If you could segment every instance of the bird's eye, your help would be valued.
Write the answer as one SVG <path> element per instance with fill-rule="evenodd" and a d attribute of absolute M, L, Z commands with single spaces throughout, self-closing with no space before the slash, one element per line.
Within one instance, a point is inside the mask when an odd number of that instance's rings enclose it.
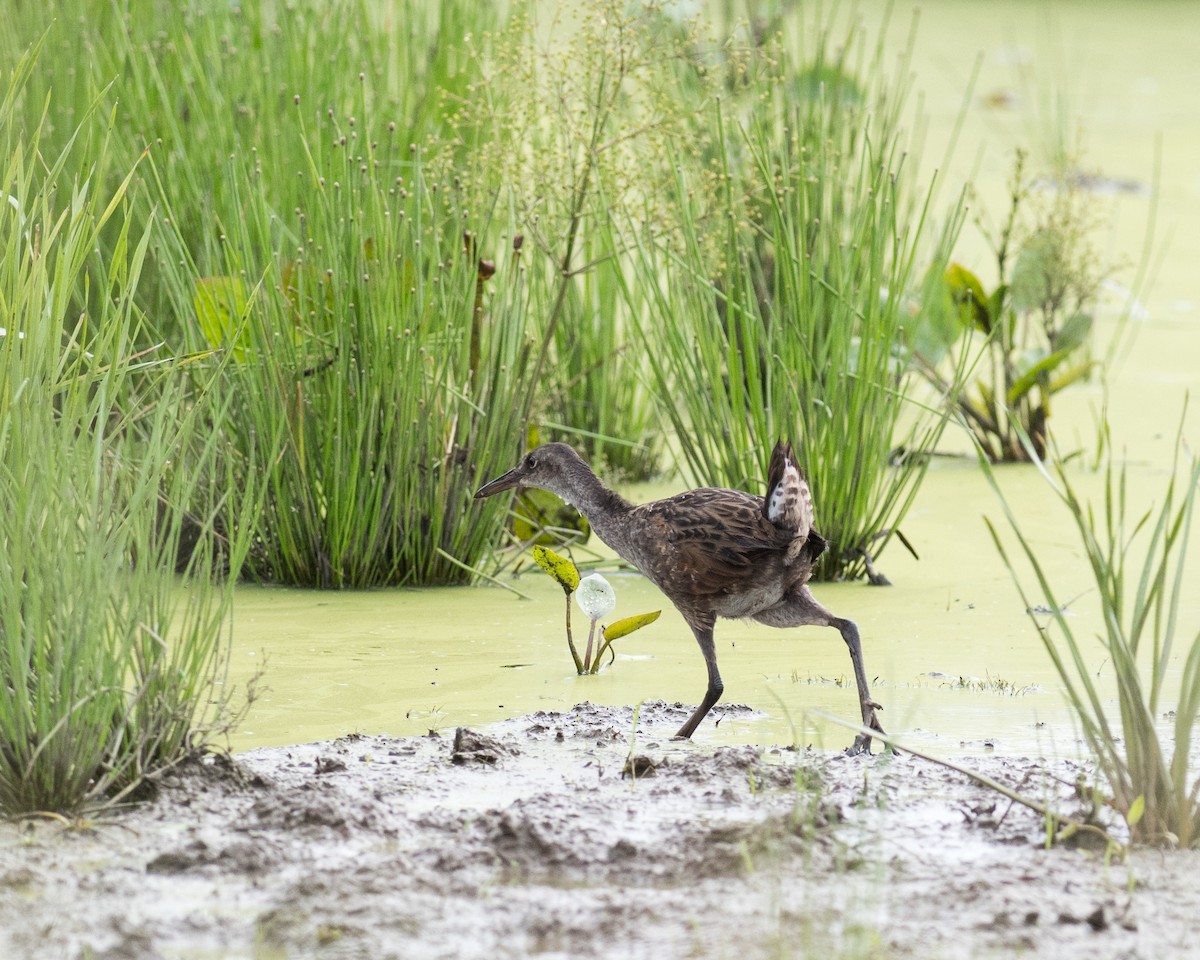
<path fill-rule="evenodd" d="M 531 470 L 537 467 L 537 461 L 536 457 L 531 454 L 526 458 L 525 463 L 525 468 Z"/>

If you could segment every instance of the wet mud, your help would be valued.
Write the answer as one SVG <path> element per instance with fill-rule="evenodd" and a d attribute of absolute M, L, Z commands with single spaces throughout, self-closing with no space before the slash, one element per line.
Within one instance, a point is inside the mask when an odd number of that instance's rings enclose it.
<path fill-rule="evenodd" d="M 482 728 L 438 731 L 422 737 L 362 736 L 195 761 L 160 778 L 152 801 L 87 823 L 30 820 L 0 825 L 0 957 L 53 958 L 545 958 L 1036 957 L 1194 957 L 1196 853 L 1137 851 L 1123 864 L 1094 849 L 1046 849 L 1044 819 L 951 771 L 908 756 L 847 757 L 835 752 L 673 742 L 668 737 L 690 708 L 658 702 L 633 710 L 583 704 L 567 712 L 533 714 Z M 970 760 L 989 775 L 1067 813 L 1079 814 L 1075 783 L 1081 769 L 1071 762 L 988 757 Z"/>

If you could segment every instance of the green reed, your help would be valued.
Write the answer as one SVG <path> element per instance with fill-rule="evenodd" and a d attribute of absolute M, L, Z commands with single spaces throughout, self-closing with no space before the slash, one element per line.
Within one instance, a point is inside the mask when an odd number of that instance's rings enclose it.
<path fill-rule="evenodd" d="M 837 49 L 826 31 L 810 51 L 765 37 L 736 75 L 752 85 L 746 97 L 723 98 L 713 109 L 700 166 L 678 156 L 677 220 L 640 240 L 638 287 L 630 295 L 645 299 L 638 330 L 664 413 L 673 428 L 684 464 L 698 482 L 754 488 L 763 482 L 770 451 L 778 437 L 792 439 L 813 489 L 818 529 L 833 543 L 816 572 L 823 578 L 858 577 L 898 529 L 945 423 L 945 415 L 909 400 L 910 363 L 905 336 L 923 323 L 922 276 L 940 273 L 961 222 L 961 207 L 953 207 L 939 229 L 929 208 L 933 189 L 916 184 L 899 122 L 907 84 L 904 56 L 895 76 L 884 75 L 882 48 L 867 59 L 854 33 Z M 851 59 L 855 51 L 875 65 L 863 68 Z"/>
<path fill-rule="evenodd" d="M 472 506 L 469 494 L 495 463 L 510 461 L 525 431 L 530 391 L 525 315 L 539 306 L 538 280 L 520 283 L 510 219 L 471 167 L 469 121 L 452 122 L 481 76 L 466 37 L 491 31 L 503 12 L 495 5 L 402 3 L 385 8 L 359 0 L 319 3 L 166 7 L 142 1 L 90 12 L 71 0 L 59 0 L 57 12 L 80 31 L 91 56 L 80 67 L 94 87 L 111 79 L 122 108 L 114 115 L 114 150 L 132 158 L 147 148 L 143 171 L 154 187 L 144 193 L 160 227 L 148 255 L 139 296 L 155 329 L 176 354 L 188 354 L 197 383 L 218 378 L 224 412 L 210 423 L 237 494 L 252 474 L 265 473 L 269 494 L 255 522 L 257 543 L 248 571 L 265 579 L 324 586 L 463 581 L 490 545 L 503 518 L 499 505 Z M 496 280 L 483 280 L 483 260 L 497 262 Z M 52 43 L 68 41 L 52 28 Z"/>
<path fill-rule="evenodd" d="M 1011 560 L 993 524 L 988 526 L 1059 676 L 1070 705 L 1111 795 L 1110 803 L 1127 821 L 1133 841 L 1190 848 L 1200 844 L 1200 782 L 1189 756 L 1200 711 L 1200 633 L 1178 650 L 1179 605 L 1190 585 L 1183 574 L 1194 510 L 1200 491 L 1200 460 L 1185 452 L 1181 428 L 1172 476 L 1157 505 L 1142 510 L 1128 501 L 1125 465 L 1116 468 L 1110 458 L 1104 471 L 1104 502 L 1098 506 L 1082 501 L 1062 464 L 1047 465 L 1034 456 L 1032 441 L 1026 441 L 1028 455 L 1043 471 L 1073 522 L 1099 598 L 1103 626 L 1094 643 L 1073 626 L 1034 544 L 1002 493 L 995 474 L 981 453 L 981 460 L 1036 583 L 1036 593 L 1049 611 L 1047 624 L 1022 585 L 1027 573 Z M 1114 723 L 1097 682 L 1097 656 L 1105 657 L 1115 678 L 1119 724 Z M 1159 732 L 1159 717 L 1173 710 L 1170 739 Z"/>
<path fill-rule="evenodd" d="M 176 308 L 193 314 L 214 348 L 229 356 L 220 381 L 231 406 L 222 427 L 235 468 L 265 463 L 268 488 L 248 571 L 263 579 L 325 587 L 460 582 L 490 549 L 503 514 L 472 505 L 472 493 L 498 462 L 510 461 L 525 430 L 533 352 L 526 334 L 527 315 L 540 292 L 524 282 L 510 240 L 506 251 L 486 209 L 474 214 L 464 182 L 432 180 L 417 148 L 373 118 L 365 101 L 353 121 L 327 114 L 306 120 L 299 104 L 293 134 L 302 144 L 309 195 L 291 215 L 278 215 L 269 181 L 259 176 L 251 158 L 233 158 L 226 179 L 239 193 L 240 220 L 224 224 L 205 255 L 215 274 L 201 278 L 176 237 L 176 252 L 186 265 L 173 277 Z M 165 204 L 170 186 L 160 181 Z"/>
<path fill-rule="evenodd" d="M 117 166 L 104 135 L 80 135 L 58 154 L 43 139 L 50 110 L 31 127 L 24 112 L 30 77 L 38 61 L 36 47 L 19 59 L 0 107 L 6 193 L 0 205 L 0 312 L 6 332 L 0 341 L 0 611 L 0 812 L 7 815 L 39 811 L 72 813 L 128 795 L 148 776 L 198 750 L 230 721 L 231 690 L 224 686 L 231 591 L 216 575 L 222 568 L 237 572 L 243 544 L 218 535 L 217 445 L 204 431 L 210 397 L 189 390 L 175 368 L 156 352 L 137 350 L 144 320 L 135 299 L 151 240 L 150 228 L 133 213 L 134 170 L 110 191 L 99 186 L 103 171 Z"/>

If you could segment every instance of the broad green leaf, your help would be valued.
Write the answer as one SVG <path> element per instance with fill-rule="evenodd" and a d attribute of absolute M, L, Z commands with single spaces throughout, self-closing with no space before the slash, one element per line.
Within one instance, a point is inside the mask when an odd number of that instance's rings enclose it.
<path fill-rule="evenodd" d="M 958 317 L 963 326 L 976 328 L 985 333 L 991 333 L 992 321 L 987 297 L 981 282 L 975 274 L 958 263 L 951 263 L 944 272 L 943 278 L 957 311 Z"/>
<path fill-rule="evenodd" d="M 247 310 L 247 298 L 243 282 L 237 277 L 216 276 L 196 279 L 193 301 L 200 327 L 206 339 L 214 349 L 231 348 L 237 361 L 245 360 L 249 350 L 249 339 L 244 322 Z"/>
<path fill-rule="evenodd" d="M 987 307 L 989 314 L 992 318 L 999 318 L 1001 323 L 1005 320 L 1005 308 L 1009 297 L 1010 287 L 1006 284 L 1001 284 L 995 288 L 987 301 Z"/>
<path fill-rule="evenodd" d="M 534 546 L 532 551 L 535 561 L 541 568 L 558 582 L 568 596 L 578 587 L 580 579 L 578 571 L 575 565 L 570 559 L 566 558 L 543 546 Z"/>
<path fill-rule="evenodd" d="M 1094 367 L 1099 366 L 1096 360 L 1087 360 L 1069 367 L 1050 381 L 1050 390 L 1052 394 L 1056 393 L 1088 375 Z"/>
<path fill-rule="evenodd" d="M 661 610 L 623 618 L 603 628 L 603 635 L 606 641 L 610 642 L 625 636 L 657 620 L 661 614 Z"/>

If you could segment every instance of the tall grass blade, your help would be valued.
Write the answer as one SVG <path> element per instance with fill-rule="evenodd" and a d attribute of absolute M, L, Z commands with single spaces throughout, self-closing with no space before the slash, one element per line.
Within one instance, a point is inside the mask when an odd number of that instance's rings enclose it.
<path fill-rule="evenodd" d="M 1168 686 L 1180 602 L 1185 590 L 1184 568 L 1195 504 L 1200 492 L 1200 459 L 1178 460 L 1160 505 L 1139 518 L 1126 536 L 1126 470 L 1109 462 L 1105 468 L 1104 522 L 1098 525 L 1094 510 L 1080 499 L 1061 464 L 1050 469 L 1034 457 L 1031 443 L 1027 448 L 1071 517 L 1098 588 L 1102 629 L 1099 647 L 1087 646 L 1065 615 L 1050 578 L 1002 491 L 996 474 L 982 454 L 980 460 L 1050 615 L 1051 624 L 1042 624 L 1021 584 L 1024 574 L 1006 552 L 1001 537 L 989 521 L 990 532 L 1062 682 L 1069 703 L 1110 790 L 1114 808 L 1124 816 L 1134 841 L 1193 847 L 1200 843 L 1200 779 L 1190 765 L 1191 734 L 1200 715 L 1200 633 L 1191 641 L 1176 688 Z M 1108 701 L 1094 679 L 1098 652 L 1108 658 L 1114 677 L 1119 728 L 1110 721 Z M 1171 695 L 1175 700 L 1174 743 L 1162 740 L 1156 720 Z M 1176 450 L 1183 450 L 1182 420 Z M 1151 642 L 1142 642 L 1148 630 Z"/>

